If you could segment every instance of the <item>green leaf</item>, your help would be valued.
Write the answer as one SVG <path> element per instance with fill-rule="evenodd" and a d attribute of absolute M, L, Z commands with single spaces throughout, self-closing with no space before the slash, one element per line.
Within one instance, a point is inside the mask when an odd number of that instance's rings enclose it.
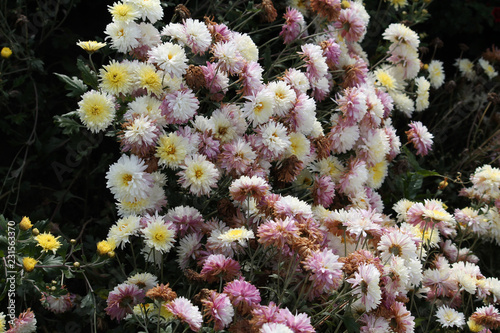
<path fill-rule="evenodd" d="M 356 333 L 360 331 L 359 325 L 356 321 L 355 319 L 350 312 L 348 312 L 342 317 L 342 321 L 343 321 L 345 326 L 346 326 L 348 332 L 351 333 Z"/>
<path fill-rule="evenodd" d="M 92 294 L 90 291 L 87 295 L 82 298 L 80 305 L 80 307 L 84 308 L 87 307 L 93 307 L 93 299 Z"/>
<path fill-rule="evenodd" d="M 423 177 L 435 176 L 439 176 L 441 175 L 437 172 L 429 170 L 422 169 L 420 170 L 416 170 L 416 173 L 422 176 Z"/>
<path fill-rule="evenodd" d="M 55 116 L 54 119 L 55 123 L 58 124 L 59 127 L 63 128 L 63 133 L 67 135 L 70 135 L 78 133 L 83 126 L 80 123 L 73 119 L 68 117 L 67 118 L 68 114 L 61 116 Z"/>
<path fill-rule="evenodd" d="M 94 88 L 95 89 L 97 89 L 98 83 L 98 79 L 96 73 L 90 69 L 90 68 L 82 59 L 78 59 L 77 62 L 77 66 L 80 71 L 82 75 L 83 82 L 88 85 Z"/>
<path fill-rule="evenodd" d="M 66 96 L 71 97 L 76 97 L 80 96 L 87 91 L 88 88 L 83 81 L 75 76 L 71 77 L 71 78 L 68 76 L 63 74 L 55 73 L 54 73 L 61 81 L 65 83 L 65 88 L 69 91 L 66 95 Z"/>

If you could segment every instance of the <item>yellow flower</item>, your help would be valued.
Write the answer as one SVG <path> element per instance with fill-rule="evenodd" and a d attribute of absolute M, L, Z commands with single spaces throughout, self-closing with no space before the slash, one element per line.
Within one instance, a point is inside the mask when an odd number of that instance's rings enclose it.
<path fill-rule="evenodd" d="M 3 47 L 0 53 L 2 58 L 6 58 L 5 59 L 9 58 L 12 54 L 12 50 L 8 47 Z"/>
<path fill-rule="evenodd" d="M 88 92 L 87 92 L 82 96 L 82 100 L 78 103 L 79 107 L 77 111 L 82 122 L 91 132 L 96 133 L 104 130 L 111 125 L 114 119 L 116 111 L 113 96 L 107 93 L 103 93 L 93 90 Z"/>
<path fill-rule="evenodd" d="M 23 260 L 23 266 L 26 272 L 30 272 L 34 270 L 35 266 L 38 261 L 35 259 L 31 257 L 24 257 Z"/>
<path fill-rule="evenodd" d="M 94 41 L 83 41 L 85 42 L 79 41 L 79 42 L 75 43 L 90 54 L 94 53 L 95 52 L 106 45 L 106 43 Z"/>
<path fill-rule="evenodd" d="M 114 242 L 106 240 L 104 240 L 97 243 L 97 251 L 99 254 L 100 255 L 107 255 L 109 252 L 114 250 L 115 249 L 115 245 Z"/>
<path fill-rule="evenodd" d="M 22 231 L 26 231 L 32 227 L 33 226 L 29 218 L 25 216 L 24 216 L 21 221 L 19 225 L 19 227 Z"/>
<path fill-rule="evenodd" d="M 5 332 L 6 326 L 6 322 L 5 317 L 6 317 L 1 311 L 0 314 L 0 333 L 1 333 Z"/>
<path fill-rule="evenodd" d="M 56 239 L 52 234 L 44 232 L 35 237 L 35 240 L 39 243 L 36 245 L 42 247 L 42 251 L 46 252 L 51 251 L 55 254 L 55 253 L 59 248 L 62 244 L 58 241 L 59 235 Z"/>
<path fill-rule="evenodd" d="M 101 81 L 101 87 L 107 92 L 117 95 L 121 93 L 125 94 L 132 91 L 132 76 L 129 70 L 129 66 L 125 63 L 119 63 L 113 60 L 109 65 L 104 66 L 100 70 L 99 76 Z"/>

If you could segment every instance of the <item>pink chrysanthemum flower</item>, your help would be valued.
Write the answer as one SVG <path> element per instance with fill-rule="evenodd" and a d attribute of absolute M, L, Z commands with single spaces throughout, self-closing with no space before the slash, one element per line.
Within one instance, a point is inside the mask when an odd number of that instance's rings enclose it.
<path fill-rule="evenodd" d="M 303 261 L 304 269 L 311 271 L 309 279 L 313 284 L 313 292 L 311 296 L 318 296 L 322 293 L 327 293 L 331 292 L 339 287 L 343 280 L 342 279 L 343 274 L 341 269 L 344 264 L 338 261 L 339 256 L 334 254 L 331 249 L 324 249 L 321 251 L 314 251 Z"/>
<path fill-rule="evenodd" d="M 326 61 L 320 46 L 313 44 L 306 44 L 301 46 L 302 52 L 298 52 L 304 59 L 306 63 L 306 71 L 309 76 L 317 80 L 324 77 L 327 74 L 328 68 Z"/>
<path fill-rule="evenodd" d="M 266 323 L 279 322 L 278 317 L 279 319 L 279 307 L 275 303 L 271 301 L 268 306 L 259 305 L 251 311 L 253 316 L 252 321 L 255 327 L 259 327 Z"/>
<path fill-rule="evenodd" d="M 106 313 L 113 319 L 115 319 L 119 322 L 128 314 L 132 313 L 132 310 L 134 306 L 144 301 L 145 294 L 144 290 L 140 289 L 137 285 L 133 284 L 126 283 L 122 283 L 114 288 L 109 294 L 107 300 L 107 306 L 105 309 Z"/>
<path fill-rule="evenodd" d="M 256 130 L 256 136 L 252 137 L 254 146 L 259 155 L 260 156 L 269 161 L 279 159 L 286 150 L 290 147 L 291 143 L 285 127 L 282 123 L 272 120 L 260 126 Z"/>
<path fill-rule="evenodd" d="M 396 133 L 396 129 L 391 125 L 387 125 L 383 128 L 386 134 L 389 139 L 389 144 L 390 150 L 388 155 L 389 159 L 389 161 L 393 160 L 400 152 L 401 144 L 399 136 Z"/>
<path fill-rule="evenodd" d="M 406 308 L 405 304 L 400 302 L 394 302 L 390 307 L 392 317 L 390 321 L 390 326 L 393 331 L 397 333 L 410 333 L 414 332 L 415 323 L 414 321 L 415 317 L 411 315 L 411 314 Z"/>
<path fill-rule="evenodd" d="M 305 221 L 312 217 L 312 210 L 310 205 L 303 201 L 293 196 L 289 195 L 282 197 L 275 203 L 274 207 L 276 216 L 280 218 L 285 219 L 288 217 L 292 218 L 300 222 Z"/>
<path fill-rule="evenodd" d="M 360 317 L 359 321 L 365 325 L 360 327 L 360 333 L 382 333 L 390 331 L 389 323 L 387 319 L 383 317 L 379 317 L 373 314 L 365 314 Z"/>
<path fill-rule="evenodd" d="M 191 89 L 181 89 L 166 95 L 161 105 L 160 104 L 161 113 L 166 119 L 167 123 L 174 124 L 183 124 L 194 117 L 199 106 L 199 102 L 195 95 Z"/>
<path fill-rule="evenodd" d="M 221 254 L 213 254 L 208 256 L 204 262 L 202 269 L 200 273 L 204 278 L 208 282 L 213 282 L 217 281 L 221 278 L 226 281 L 233 280 L 236 276 L 240 275 L 240 264 L 235 260 L 227 257 Z"/>
<path fill-rule="evenodd" d="M 367 111 L 366 96 L 362 90 L 357 87 L 347 88 L 342 91 L 342 95 L 338 95 L 336 99 L 337 104 L 339 109 L 342 113 L 346 120 L 345 124 L 351 126 L 355 124 L 361 120 L 365 115 Z"/>
<path fill-rule="evenodd" d="M 177 247 L 177 256 L 178 256 L 177 260 L 179 267 L 183 270 L 188 267 L 191 260 L 195 260 L 201 251 L 201 241 L 204 235 L 200 233 L 193 233 L 187 235 L 179 241 L 179 245 Z"/>
<path fill-rule="evenodd" d="M 290 131 L 295 132 L 300 132 L 308 136 L 313 130 L 316 117 L 316 103 L 314 99 L 309 97 L 304 92 L 300 92 L 297 97 L 291 110 L 287 113 L 283 119 L 284 123 Z"/>
<path fill-rule="evenodd" d="M 282 27 L 282 31 L 278 34 L 284 39 L 284 44 L 288 44 L 301 37 L 301 33 L 304 34 L 306 25 L 303 15 L 295 8 L 287 7 L 285 13 L 282 17 L 285 19 L 285 23 Z"/>
<path fill-rule="evenodd" d="M 190 232 L 195 232 L 199 231 L 204 221 L 203 217 L 197 209 L 192 207 L 186 206 L 178 206 L 174 208 L 171 208 L 167 213 L 165 217 L 166 221 L 172 221 L 176 225 L 178 232 L 181 237 Z"/>
<path fill-rule="evenodd" d="M 287 325 L 293 332 L 300 333 L 312 333 L 316 332 L 310 322 L 310 318 L 307 314 L 303 313 L 299 313 L 294 315 L 286 308 L 278 310 L 277 322 Z"/>
<path fill-rule="evenodd" d="M 240 137 L 235 140 L 222 146 L 222 152 L 219 156 L 220 167 L 224 169 L 228 173 L 232 174 L 241 175 L 245 172 L 254 161 L 257 157 L 257 155 L 253 150 L 250 144 L 243 138 Z"/>
<path fill-rule="evenodd" d="M 283 249 L 286 244 L 291 244 L 295 240 L 300 237 L 299 229 L 296 223 L 296 221 L 289 217 L 284 218 L 286 219 L 277 219 L 273 221 L 268 221 L 264 223 L 259 226 L 257 234 L 258 238 L 258 242 L 266 246 L 274 246 L 279 249 Z"/>
<path fill-rule="evenodd" d="M 247 177 L 249 176 L 241 176 L 241 177 L 233 181 L 229 188 L 230 195 L 233 200 L 241 202 L 245 201 L 249 196 L 259 201 L 268 193 L 270 189 L 269 185 L 265 179 L 257 176 Z"/>
<path fill-rule="evenodd" d="M 436 269 L 428 269 L 424 271 L 422 280 L 423 286 L 429 288 L 429 291 L 427 295 L 427 299 L 432 300 L 439 297 L 445 297 L 452 294 L 454 292 L 458 292 L 458 286 L 457 282 L 451 279 L 451 273 L 449 267 Z"/>
<path fill-rule="evenodd" d="M 343 223 L 346 228 L 347 232 L 354 236 L 357 239 L 367 237 L 367 235 L 375 236 L 380 237 L 382 233 L 382 224 L 384 220 L 381 214 L 371 209 L 363 209 L 353 208 L 348 211 L 347 218 Z"/>
<path fill-rule="evenodd" d="M 260 304 L 261 300 L 260 292 L 255 286 L 250 283 L 246 281 L 242 276 L 239 280 L 235 280 L 226 284 L 224 288 L 224 293 L 228 295 L 234 307 L 239 310 L 242 314 L 246 314 Z"/>
<path fill-rule="evenodd" d="M 191 330 L 197 332 L 199 331 L 202 325 L 203 318 L 201 313 L 198 307 L 193 305 L 189 300 L 183 297 L 179 297 L 169 303 L 165 306 L 175 317 L 184 322 L 188 324 Z"/>
<path fill-rule="evenodd" d="M 412 121 L 410 125 L 410 130 L 405 132 L 409 141 L 411 141 L 417 151 L 417 155 L 426 156 L 431 149 L 433 142 L 433 135 L 427 131 L 427 127 L 418 121 L 416 122 Z"/>
<path fill-rule="evenodd" d="M 241 83 L 241 89 L 237 91 L 244 96 L 252 95 L 256 93 L 263 88 L 263 84 L 262 79 L 263 67 L 257 62 L 253 61 L 251 62 L 247 62 L 239 75 L 239 80 Z"/>
<path fill-rule="evenodd" d="M 353 57 L 356 59 L 355 62 L 344 67 L 344 72 L 343 79 L 344 81 L 342 85 L 344 88 L 358 86 L 366 82 L 367 78 L 368 68 L 366 61 L 357 57 Z"/>
<path fill-rule="evenodd" d="M 45 292 L 42 292 L 42 296 L 40 301 L 44 307 L 48 310 L 54 313 L 63 313 L 68 311 L 75 305 L 74 301 L 77 295 L 69 293 L 59 296 L 54 296 L 49 294 Z"/>
<path fill-rule="evenodd" d="M 211 133 L 207 132 L 203 132 L 200 137 L 200 141 L 198 147 L 198 152 L 206 156 L 209 160 L 214 161 L 216 158 L 220 153 L 220 141 L 214 138 Z"/>
<path fill-rule="evenodd" d="M 204 76 L 206 85 L 211 95 L 210 98 L 216 101 L 221 101 L 228 89 L 229 83 L 229 79 L 227 75 L 224 71 L 220 70 L 218 65 L 213 63 L 207 62 L 205 66 L 200 66 Z"/>
<path fill-rule="evenodd" d="M 205 315 L 209 318 L 208 322 L 214 321 L 214 328 L 216 331 L 221 330 L 227 327 L 231 322 L 234 315 L 234 309 L 231 303 L 229 298 L 226 294 L 222 293 L 218 293 L 212 290 L 207 299 L 202 299 L 202 303 L 204 308 Z"/>
<path fill-rule="evenodd" d="M 29 308 L 21 313 L 18 318 L 13 319 L 13 325 L 10 325 L 10 329 L 5 332 L 12 333 L 31 333 L 36 332 L 36 325 L 37 321 L 35 317 L 34 312 Z"/>
<path fill-rule="evenodd" d="M 320 43 L 323 50 L 323 55 L 326 59 L 326 61 L 327 65 L 331 68 L 337 68 L 341 54 L 342 53 L 340 47 L 333 38 L 330 38 Z"/>
<path fill-rule="evenodd" d="M 213 45 L 211 51 L 215 58 L 218 62 L 218 66 L 220 66 L 220 70 L 226 71 L 233 75 L 241 72 L 246 62 L 238 50 L 237 43 L 233 40 L 225 42 L 218 42 Z"/>
<path fill-rule="evenodd" d="M 184 165 L 180 165 L 182 170 L 177 174 L 181 177 L 178 180 L 182 187 L 188 188 L 191 193 L 198 196 L 203 195 L 210 195 L 211 188 L 217 187 L 217 182 L 219 178 L 220 174 L 218 170 L 212 162 L 208 161 L 204 155 L 196 154 L 185 158 Z"/>
<path fill-rule="evenodd" d="M 329 175 L 325 175 L 321 176 L 315 175 L 314 178 L 314 183 L 311 189 L 314 205 L 321 205 L 327 208 L 333 203 L 333 199 L 335 195 L 335 184 Z"/>
<path fill-rule="evenodd" d="M 301 93 L 304 94 L 310 89 L 310 85 L 309 80 L 305 74 L 305 73 L 292 67 L 286 70 L 282 79 L 294 89 L 296 90 L 297 96 Z"/>
<path fill-rule="evenodd" d="M 350 283 L 354 289 L 352 294 L 361 296 L 360 300 L 368 312 L 369 311 L 375 309 L 380 303 L 382 299 L 381 290 L 379 285 L 380 279 L 380 273 L 375 266 L 376 265 L 363 263 L 359 265 L 358 270 L 354 273 L 354 277 L 345 280 Z"/>
<path fill-rule="evenodd" d="M 358 12 L 351 7 L 340 11 L 339 19 L 333 24 L 336 28 L 340 30 L 340 35 L 344 38 L 349 42 L 356 42 L 360 41 L 366 32 L 366 26 L 364 21 L 360 16 Z"/>
<path fill-rule="evenodd" d="M 343 193 L 350 194 L 354 194 L 361 191 L 364 185 L 368 179 L 368 172 L 366 162 L 363 160 L 357 159 L 353 159 L 349 161 L 347 172 L 342 175 L 339 181 L 339 185 L 340 189 Z"/>
<path fill-rule="evenodd" d="M 499 310 L 492 305 L 487 305 L 489 306 L 484 306 L 476 309 L 476 311 L 471 315 L 470 320 L 474 321 L 477 325 L 481 325 L 488 329 L 496 329 L 500 327 L 500 314 Z"/>

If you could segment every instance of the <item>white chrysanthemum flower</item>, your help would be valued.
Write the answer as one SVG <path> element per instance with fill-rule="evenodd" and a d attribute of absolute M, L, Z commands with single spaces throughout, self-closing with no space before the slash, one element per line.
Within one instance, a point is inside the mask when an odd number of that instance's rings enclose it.
<path fill-rule="evenodd" d="M 290 145 L 287 150 L 288 156 L 295 155 L 298 160 L 305 162 L 310 155 L 310 142 L 304 134 L 298 132 L 294 132 L 289 135 Z"/>
<path fill-rule="evenodd" d="M 258 92 L 254 95 L 245 97 L 248 101 L 244 103 L 243 110 L 243 115 L 255 126 L 267 122 L 273 114 L 275 103 L 275 98 L 274 94 L 269 88 L 264 88 Z"/>
<path fill-rule="evenodd" d="M 135 22 L 126 23 L 119 21 L 117 22 L 113 22 L 107 25 L 104 32 L 107 36 L 106 39 L 111 39 L 111 47 L 115 49 L 119 52 L 126 53 L 136 47 L 140 45 L 138 40 L 141 36 L 140 30 L 138 26 Z"/>
<path fill-rule="evenodd" d="M 130 284 L 133 284 L 146 291 L 154 287 L 158 284 L 158 279 L 155 275 L 145 272 L 147 273 L 138 273 L 134 275 L 129 277 L 126 282 Z"/>
<path fill-rule="evenodd" d="M 183 188 L 188 188 L 191 193 L 198 196 L 203 195 L 209 195 L 212 188 L 216 187 L 220 174 L 214 164 L 206 159 L 204 155 L 196 154 L 185 158 L 184 165 L 181 165 L 182 170 L 178 174 L 180 177 L 179 182 Z"/>
<path fill-rule="evenodd" d="M 226 115 L 220 110 L 215 110 L 209 120 L 213 129 L 212 133 L 216 139 L 220 140 L 221 143 L 227 143 L 231 141 L 236 138 L 238 134 L 237 135 L 236 129 Z"/>
<path fill-rule="evenodd" d="M 384 265 L 384 274 L 390 278 L 386 284 L 386 289 L 389 294 L 396 295 L 399 293 L 406 294 L 409 283 L 409 274 L 408 269 L 405 264 L 405 260 L 400 257 L 393 257 Z"/>
<path fill-rule="evenodd" d="M 249 239 L 253 239 L 255 237 L 253 231 L 249 230 L 244 227 L 239 227 L 241 228 L 234 228 L 230 229 L 225 232 L 220 234 L 218 237 L 219 240 L 225 243 L 234 243 L 236 242 L 243 247 L 246 247 L 247 243 Z"/>
<path fill-rule="evenodd" d="M 452 327 L 456 327 L 461 328 L 465 323 L 465 318 L 464 314 L 457 311 L 445 305 L 439 307 L 436 313 L 437 321 L 445 328 Z"/>
<path fill-rule="evenodd" d="M 118 212 L 119 216 L 142 215 L 149 212 L 156 211 L 160 209 L 167 204 L 163 188 L 159 185 L 155 183 L 149 190 L 147 198 L 141 199 L 123 200 L 119 200 L 117 203 Z"/>
<path fill-rule="evenodd" d="M 397 109 L 404 113 L 407 117 L 411 118 L 412 114 L 415 110 L 415 108 L 414 101 L 404 93 L 391 93 L 390 95 L 393 99 L 395 105 Z"/>
<path fill-rule="evenodd" d="M 325 135 L 324 134 L 322 124 L 316 119 L 315 118 L 312 126 L 311 131 L 309 134 L 312 138 L 318 138 Z"/>
<path fill-rule="evenodd" d="M 130 124 L 126 126 L 123 132 L 123 137 L 127 143 L 134 145 L 135 144 L 141 146 L 145 145 L 147 146 L 154 145 L 155 141 L 157 137 L 157 128 L 153 121 L 149 119 L 148 115 L 141 115 L 134 119 Z"/>
<path fill-rule="evenodd" d="M 295 331 L 293 331 L 287 326 L 285 324 L 273 322 L 266 322 L 268 323 L 264 323 L 260 329 L 259 333 L 292 333 Z"/>
<path fill-rule="evenodd" d="M 382 236 L 378 244 L 377 249 L 381 252 L 380 257 L 383 262 L 388 261 L 391 257 L 395 256 L 403 258 L 404 260 L 408 260 L 417 258 L 417 248 L 413 238 L 408 235 L 403 233 L 398 230 L 394 230 L 386 233 Z"/>
<path fill-rule="evenodd" d="M 93 90 L 82 95 L 82 99 L 78 104 L 79 107 L 77 112 L 82 122 L 91 132 L 96 133 L 105 129 L 112 124 L 116 113 L 115 105 L 113 96 L 107 93 L 103 93 Z"/>
<path fill-rule="evenodd" d="M 194 20 L 189 18 L 184 21 L 184 30 L 187 37 L 186 45 L 189 45 L 193 52 L 194 53 L 202 53 L 208 50 L 209 46 L 211 45 L 212 39 L 211 35 L 206 25 L 202 22 L 198 20 Z"/>
<path fill-rule="evenodd" d="M 187 139 L 175 133 L 171 133 L 167 134 L 164 134 L 159 137 L 155 156 L 159 158 L 158 165 L 164 165 L 169 168 L 175 169 L 175 168 L 179 167 L 189 153 L 193 151 L 193 147 L 189 143 Z"/>
<path fill-rule="evenodd" d="M 294 68 L 291 68 L 286 71 L 284 78 L 285 82 L 291 86 L 299 92 L 303 93 L 305 94 L 310 88 L 310 84 L 309 80 L 305 74 L 301 71 Z"/>
<path fill-rule="evenodd" d="M 274 97 L 274 110 L 276 115 L 280 116 L 284 116 L 291 108 L 296 99 L 296 94 L 294 90 L 283 81 L 274 81 L 269 83 L 267 87 L 273 93 Z"/>
<path fill-rule="evenodd" d="M 367 133 L 366 137 L 361 139 L 364 141 L 364 144 L 359 147 L 366 155 L 366 162 L 370 165 L 374 165 L 382 161 L 389 152 L 390 151 L 389 138 L 385 131 L 382 129 L 377 129 Z"/>
<path fill-rule="evenodd" d="M 140 13 L 137 8 L 133 3 L 129 3 L 115 2 L 112 6 L 108 6 L 108 10 L 111 14 L 113 18 L 113 21 L 120 21 L 125 23 L 129 23 L 135 20 L 140 17 Z"/>
<path fill-rule="evenodd" d="M 352 285 L 353 289 L 353 294 L 361 296 L 360 302 L 364 305 L 366 312 L 376 308 L 381 301 L 381 290 L 379 285 L 380 277 L 380 273 L 374 265 L 370 264 L 363 263 L 358 267 L 358 271 L 354 272 L 354 277 L 346 280 L 348 282 Z"/>
<path fill-rule="evenodd" d="M 178 124 L 179 123 L 185 123 L 194 116 L 199 106 L 199 102 L 195 95 L 191 89 L 182 89 L 166 95 L 163 102 L 162 107 L 163 113 L 166 117 L 169 122 Z"/>
<path fill-rule="evenodd" d="M 184 50 L 181 46 L 168 42 L 166 42 L 151 49 L 148 53 L 149 57 L 148 62 L 155 64 L 160 68 L 166 73 L 171 75 L 179 77 L 185 74 L 188 67 L 187 62 L 187 58 Z"/>
<path fill-rule="evenodd" d="M 187 34 L 186 36 L 184 25 L 180 23 L 175 23 L 171 22 L 162 29 L 161 34 L 163 36 L 168 36 L 184 45 L 188 44 L 187 43 Z"/>
<path fill-rule="evenodd" d="M 148 197 L 149 189 L 153 186 L 151 175 L 145 171 L 147 167 L 143 160 L 134 155 L 122 155 L 116 163 L 112 164 L 106 174 L 107 186 L 114 195 L 117 200 L 139 200 Z"/>
<path fill-rule="evenodd" d="M 162 127 L 166 125 L 166 122 L 164 118 L 161 114 L 160 106 L 162 102 L 157 98 L 153 96 L 140 96 L 133 101 L 128 104 L 128 110 L 125 114 L 123 118 L 128 120 L 133 118 L 133 115 L 146 116 L 150 119 L 155 122 Z"/>
<path fill-rule="evenodd" d="M 443 85 L 445 79 L 445 75 L 443 66 L 443 62 L 438 60 L 432 60 L 429 64 L 428 66 L 429 78 L 430 83 L 432 87 L 437 89 Z"/>
<path fill-rule="evenodd" d="M 140 217 L 132 215 L 127 217 L 119 219 L 116 224 L 111 227 L 108 233 L 107 238 L 115 242 L 116 246 L 122 248 L 130 241 L 129 237 L 137 235 L 140 227 Z"/>
<path fill-rule="evenodd" d="M 201 242 L 203 235 L 197 233 L 193 233 L 187 235 L 179 241 L 179 244 L 176 249 L 177 253 L 177 261 L 181 269 L 187 268 L 190 260 L 195 260 L 196 256 L 195 252 L 201 247 Z"/>
<path fill-rule="evenodd" d="M 413 49 L 417 49 L 420 43 L 419 39 L 418 34 L 409 28 L 402 24 L 398 23 L 394 23 L 389 25 L 389 27 L 385 30 L 383 34 L 383 38 L 393 43 L 393 47 L 403 45 L 407 46 Z"/>
<path fill-rule="evenodd" d="M 397 219 L 399 222 L 403 222 L 407 220 L 407 219 L 406 215 L 410 207 L 415 203 L 407 199 L 402 199 L 400 200 L 394 204 L 393 209 L 397 214 Z"/>
<path fill-rule="evenodd" d="M 321 176 L 326 175 L 331 177 L 332 181 L 337 182 L 345 171 L 345 167 L 336 156 L 331 155 L 325 158 L 324 158 L 312 163 L 309 168 L 313 172 L 318 172 Z"/>
<path fill-rule="evenodd" d="M 216 59 L 218 60 L 218 66 L 220 66 L 220 69 L 228 72 L 232 74 L 236 74 L 241 72 L 244 66 L 245 60 L 239 52 L 237 44 L 234 40 L 232 40 L 225 42 L 223 41 L 215 43 L 211 51 Z"/>
<path fill-rule="evenodd" d="M 465 59 L 457 59 L 455 63 L 455 66 L 457 66 L 459 70 L 460 74 L 469 80 L 473 80 L 476 76 L 476 73 L 474 69 L 474 63 L 468 59 L 464 58 Z"/>
<path fill-rule="evenodd" d="M 138 9 L 141 15 L 142 20 L 148 19 L 152 24 L 159 20 L 163 19 L 163 9 L 160 0 L 125 0 L 126 3 L 131 3 L 135 5 Z"/>
<path fill-rule="evenodd" d="M 498 73 L 494 68 L 488 61 L 483 58 L 480 58 L 478 62 L 481 67 L 489 78 L 490 79 L 492 79 L 498 75 Z"/>
<path fill-rule="evenodd" d="M 471 180 L 474 185 L 474 189 L 478 191 L 480 195 L 484 195 L 489 198 L 496 199 L 500 196 L 500 169 L 493 167 L 492 168 L 490 164 L 486 164 L 477 168 L 474 173 L 471 177 Z"/>
<path fill-rule="evenodd" d="M 275 156 L 279 156 L 281 154 L 289 147 L 291 143 L 289 137 L 288 137 L 286 128 L 281 123 L 277 123 L 273 121 L 270 121 L 262 126 L 262 141 L 265 147 L 271 151 Z"/>
<path fill-rule="evenodd" d="M 417 87 L 416 110 L 417 111 L 422 111 L 428 108 L 429 106 L 429 96 L 430 82 L 428 81 L 423 77 L 419 77 L 415 79 L 415 83 Z"/>
<path fill-rule="evenodd" d="M 170 222 L 165 222 L 159 219 L 155 219 L 146 226 L 142 231 L 144 237 L 144 241 L 147 247 L 163 253 L 161 254 L 168 253 L 173 246 L 176 231 L 174 225 Z"/>
<path fill-rule="evenodd" d="M 152 48 L 161 43 L 161 37 L 159 32 L 157 28 L 151 23 L 142 22 L 139 23 L 140 35 L 139 41 L 141 46 L 141 51 Z"/>
<path fill-rule="evenodd" d="M 234 41 L 237 49 L 240 54 L 246 61 L 251 62 L 257 62 L 259 58 L 258 48 L 248 34 L 244 34 L 237 32 L 233 32 L 232 37 L 232 41 Z"/>

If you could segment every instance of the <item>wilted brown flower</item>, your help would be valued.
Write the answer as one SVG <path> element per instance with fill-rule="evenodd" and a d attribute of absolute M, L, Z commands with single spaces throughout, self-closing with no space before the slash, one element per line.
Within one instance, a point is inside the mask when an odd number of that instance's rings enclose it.
<path fill-rule="evenodd" d="M 262 9 L 261 13 L 261 17 L 264 22 L 266 22 L 270 23 L 276 20 L 277 16 L 277 12 L 273 4 L 272 0 L 262 0 L 262 3 L 256 6 L 257 8 Z"/>
<path fill-rule="evenodd" d="M 152 288 L 146 292 L 146 297 L 148 297 L 152 299 L 161 301 L 165 302 L 169 302 L 177 297 L 177 294 L 170 288 L 168 282 L 166 285 L 162 284 L 158 284 L 157 286 Z"/>

